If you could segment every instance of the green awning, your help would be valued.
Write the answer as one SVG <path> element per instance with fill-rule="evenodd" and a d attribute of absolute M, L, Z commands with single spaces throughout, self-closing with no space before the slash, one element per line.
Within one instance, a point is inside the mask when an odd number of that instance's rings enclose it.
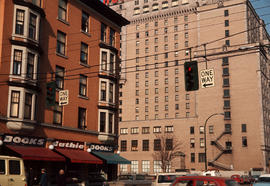
<path fill-rule="evenodd" d="M 92 152 L 91 153 L 104 160 L 108 163 L 106 164 L 130 164 L 132 163 L 128 160 L 120 156 L 120 155 L 108 152 L 94 152 L 96 151 Z"/>

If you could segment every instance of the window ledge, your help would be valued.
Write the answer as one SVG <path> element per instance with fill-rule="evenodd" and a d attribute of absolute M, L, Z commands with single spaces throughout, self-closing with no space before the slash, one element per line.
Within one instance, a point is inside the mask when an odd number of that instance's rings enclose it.
<path fill-rule="evenodd" d="M 62 57 L 66 59 L 68 59 L 68 56 L 64 55 L 60 53 L 56 52 L 56 55 L 60 57 Z"/>
<path fill-rule="evenodd" d="M 91 34 L 90 33 L 85 31 L 81 29 L 81 32 L 89 37 L 91 37 Z"/>
<path fill-rule="evenodd" d="M 80 61 L 80 65 L 85 67 L 90 68 L 90 65 L 86 63 L 84 63 Z"/>
<path fill-rule="evenodd" d="M 86 100 L 88 100 L 90 99 L 86 96 L 80 95 L 78 95 L 78 97 Z"/>
<path fill-rule="evenodd" d="M 65 21 L 66 20 L 61 19 L 58 17 L 57 16 L 57 20 L 69 26 L 70 25 L 69 22 Z"/>

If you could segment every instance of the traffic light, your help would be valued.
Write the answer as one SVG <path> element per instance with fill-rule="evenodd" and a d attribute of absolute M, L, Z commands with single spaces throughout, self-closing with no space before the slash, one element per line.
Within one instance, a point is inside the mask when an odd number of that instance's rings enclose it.
<path fill-rule="evenodd" d="M 189 62 L 185 62 L 184 65 L 185 82 L 185 90 L 188 91 L 192 91 L 197 90 L 199 89 L 198 74 L 198 70 L 197 61 L 193 61 Z"/>
<path fill-rule="evenodd" d="M 46 85 L 46 92 L 47 90 L 46 97 L 46 105 L 49 106 L 54 106 L 55 104 L 55 95 L 56 85 L 54 81 L 50 82 L 49 81 Z"/>

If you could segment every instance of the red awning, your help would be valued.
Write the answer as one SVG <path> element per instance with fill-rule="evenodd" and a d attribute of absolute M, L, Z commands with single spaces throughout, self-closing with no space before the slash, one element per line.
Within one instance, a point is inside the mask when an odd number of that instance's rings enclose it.
<path fill-rule="evenodd" d="M 79 163 L 96 164 L 103 164 L 103 161 L 99 159 L 93 155 L 87 152 L 82 150 L 66 149 L 56 149 L 59 153 L 66 157 L 70 159 L 72 163 Z"/>
<path fill-rule="evenodd" d="M 54 152 L 46 148 L 40 147 L 22 146 L 5 145 L 8 147 L 8 148 L 17 153 L 21 155 L 21 157 L 25 160 L 35 160 L 52 161 L 65 161 L 65 158 Z"/>

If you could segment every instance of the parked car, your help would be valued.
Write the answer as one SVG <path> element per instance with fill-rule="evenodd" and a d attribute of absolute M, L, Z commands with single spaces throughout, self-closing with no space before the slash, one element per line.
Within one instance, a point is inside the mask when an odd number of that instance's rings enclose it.
<path fill-rule="evenodd" d="M 235 174 L 231 176 L 231 179 L 235 180 L 237 183 L 242 184 L 244 183 L 243 179 L 240 175 L 236 174 Z"/>
<path fill-rule="evenodd" d="M 105 180 L 105 176 L 101 174 L 95 174 L 93 173 L 88 175 L 88 179 L 86 183 L 86 186 L 109 186 L 109 185 L 106 179 Z"/>
<path fill-rule="evenodd" d="M 169 186 L 177 177 L 184 176 L 188 173 L 184 172 L 177 172 L 175 173 L 158 173 L 156 176 L 156 178 L 152 184 L 152 186 Z"/>
<path fill-rule="evenodd" d="M 253 185 L 254 186 L 269 186 L 270 184 L 270 174 L 264 174 L 260 175 L 258 179 Z"/>
<path fill-rule="evenodd" d="M 117 180 L 109 182 L 109 185 L 112 186 L 127 186 L 131 185 L 146 186 L 151 186 L 153 181 L 152 177 L 148 177 L 147 175 L 141 174 L 126 174 L 124 175 L 119 175 Z"/>
<path fill-rule="evenodd" d="M 184 177 L 179 177 L 175 179 L 175 181 L 170 185 L 173 186 L 239 186 L 239 184 L 234 180 L 229 178 L 212 176 L 182 176 Z"/>

